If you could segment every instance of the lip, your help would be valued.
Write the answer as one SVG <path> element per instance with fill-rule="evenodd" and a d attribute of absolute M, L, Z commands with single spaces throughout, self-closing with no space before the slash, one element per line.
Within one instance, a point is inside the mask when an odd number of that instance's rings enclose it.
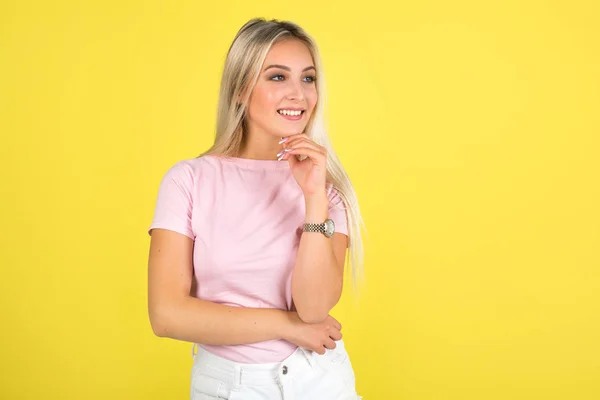
<path fill-rule="evenodd" d="M 305 109 L 300 107 L 282 107 L 277 110 L 284 110 L 301 111 L 305 111 Z"/>

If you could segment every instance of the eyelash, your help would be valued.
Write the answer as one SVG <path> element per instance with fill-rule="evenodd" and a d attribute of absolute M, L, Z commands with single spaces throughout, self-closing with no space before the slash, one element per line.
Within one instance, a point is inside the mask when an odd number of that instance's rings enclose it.
<path fill-rule="evenodd" d="M 306 76 L 306 78 L 311 78 L 311 81 L 306 83 L 314 83 L 316 80 L 316 76 L 308 75 L 310 76 Z M 280 80 L 274 80 L 273 78 L 279 77 L 283 77 L 283 75 L 281 74 L 276 74 L 271 77 L 270 80 L 278 81 Z"/>

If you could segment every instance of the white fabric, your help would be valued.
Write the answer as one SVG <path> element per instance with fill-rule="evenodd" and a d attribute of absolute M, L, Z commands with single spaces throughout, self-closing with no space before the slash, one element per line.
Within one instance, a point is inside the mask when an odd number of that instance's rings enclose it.
<path fill-rule="evenodd" d="M 344 347 L 343 340 L 338 340 L 334 350 L 327 350 L 324 355 L 298 347 L 295 352 L 282 362 L 263 364 L 246 364 L 233 362 L 215 355 L 198 346 L 198 351 L 195 355 L 193 346 L 192 351 L 194 359 L 191 376 L 191 400 L 213 400 L 217 399 L 242 400 L 358 400 L 362 398 L 355 392 L 355 377 L 349 357 Z"/>

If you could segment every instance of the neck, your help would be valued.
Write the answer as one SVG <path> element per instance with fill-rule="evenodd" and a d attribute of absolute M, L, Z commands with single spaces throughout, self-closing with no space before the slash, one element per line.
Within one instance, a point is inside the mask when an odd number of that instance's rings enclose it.
<path fill-rule="evenodd" d="M 244 133 L 244 138 L 242 142 L 242 146 L 240 151 L 238 157 L 242 158 L 260 160 L 277 160 L 277 154 L 283 149 L 282 145 L 278 143 L 281 138 L 262 132 L 258 132 L 250 129 L 249 131 Z"/>

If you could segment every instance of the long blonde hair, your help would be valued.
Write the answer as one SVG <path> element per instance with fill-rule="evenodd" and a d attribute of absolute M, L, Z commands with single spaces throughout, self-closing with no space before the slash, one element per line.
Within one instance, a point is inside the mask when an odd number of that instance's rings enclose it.
<path fill-rule="evenodd" d="M 305 132 L 314 142 L 326 148 L 328 153 L 327 172 L 327 182 L 331 183 L 345 203 L 348 226 L 349 248 L 349 263 L 355 288 L 359 277 L 363 278 L 363 244 L 361 230 L 364 225 L 359 208 L 357 196 L 348 176 L 334 151 L 326 132 L 325 113 L 325 89 L 321 58 L 315 40 L 298 25 L 290 21 L 266 20 L 262 18 L 254 18 L 243 25 L 238 32 L 229 49 L 224 66 L 219 95 L 215 141 L 211 148 L 198 157 L 207 154 L 236 157 L 241 149 L 245 127 L 245 117 L 249 98 L 260 74 L 260 70 L 269 51 L 274 44 L 285 39 L 296 39 L 301 41 L 309 48 L 316 70 L 316 85 L 318 97 L 313 114 L 307 125 Z"/>

